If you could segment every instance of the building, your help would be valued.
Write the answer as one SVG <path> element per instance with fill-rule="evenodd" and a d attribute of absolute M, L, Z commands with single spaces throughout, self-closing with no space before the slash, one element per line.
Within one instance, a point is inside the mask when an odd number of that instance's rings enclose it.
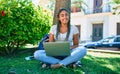
<path fill-rule="evenodd" d="M 71 23 L 72 25 L 76 25 L 79 29 L 80 35 L 80 41 L 97 41 L 103 38 L 105 38 L 109 36 L 116 35 L 120 35 L 120 14 L 118 15 L 113 15 L 113 10 L 112 10 L 113 5 L 106 3 L 112 0 L 86 0 L 86 5 L 87 3 L 88 7 L 83 5 L 84 6 L 84 10 L 79 11 L 81 12 L 71 13 Z"/>

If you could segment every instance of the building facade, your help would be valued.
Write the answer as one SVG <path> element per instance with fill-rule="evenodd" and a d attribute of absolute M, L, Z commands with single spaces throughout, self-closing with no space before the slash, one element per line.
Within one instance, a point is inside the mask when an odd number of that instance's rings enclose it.
<path fill-rule="evenodd" d="M 71 23 L 72 25 L 76 25 L 79 29 L 80 37 L 80 41 L 97 41 L 103 38 L 105 38 L 109 36 L 118 35 L 120 35 L 120 14 L 118 15 L 113 15 L 113 11 L 112 9 L 113 5 L 106 3 L 112 0 L 86 0 L 86 4 L 89 6 L 84 6 L 83 4 L 84 9 L 82 10 L 80 11 L 82 12 L 71 13 Z"/>

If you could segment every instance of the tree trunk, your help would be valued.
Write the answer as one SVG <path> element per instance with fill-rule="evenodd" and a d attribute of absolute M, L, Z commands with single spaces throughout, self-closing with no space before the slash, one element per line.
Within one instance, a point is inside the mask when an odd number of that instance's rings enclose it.
<path fill-rule="evenodd" d="M 53 25 L 57 24 L 57 18 L 58 20 L 57 16 L 58 10 L 61 8 L 65 8 L 70 11 L 71 11 L 71 0 L 56 0 L 55 7 L 54 16 L 53 21 Z"/>

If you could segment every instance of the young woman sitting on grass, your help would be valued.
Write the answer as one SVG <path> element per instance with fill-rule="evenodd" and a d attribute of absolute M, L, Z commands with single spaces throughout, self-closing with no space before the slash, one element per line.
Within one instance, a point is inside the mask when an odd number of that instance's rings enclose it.
<path fill-rule="evenodd" d="M 58 23 L 57 25 L 53 25 L 50 30 L 49 37 L 49 42 L 60 41 L 69 41 L 71 45 L 70 44 L 71 48 L 70 46 L 71 51 L 71 55 L 66 57 L 62 59 L 56 58 L 57 57 L 48 56 L 46 55 L 45 50 L 39 50 L 35 51 L 34 55 L 35 59 L 39 60 L 40 61 L 46 63 L 41 66 L 44 68 L 48 66 L 51 68 L 59 68 L 63 66 L 66 66 L 79 60 L 83 58 L 86 54 L 86 49 L 85 47 L 81 47 L 77 44 L 79 44 L 79 32 L 76 26 L 72 25 L 70 25 L 70 12 L 66 9 L 60 9 L 58 13 Z M 73 66 L 75 65 L 74 63 Z"/>

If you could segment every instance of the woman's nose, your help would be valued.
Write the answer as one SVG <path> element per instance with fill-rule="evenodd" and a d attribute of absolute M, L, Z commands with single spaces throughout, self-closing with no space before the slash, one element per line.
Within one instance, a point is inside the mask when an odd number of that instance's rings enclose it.
<path fill-rule="evenodd" d="M 67 18 L 66 14 L 65 16 L 64 14 L 64 18 Z"/>

